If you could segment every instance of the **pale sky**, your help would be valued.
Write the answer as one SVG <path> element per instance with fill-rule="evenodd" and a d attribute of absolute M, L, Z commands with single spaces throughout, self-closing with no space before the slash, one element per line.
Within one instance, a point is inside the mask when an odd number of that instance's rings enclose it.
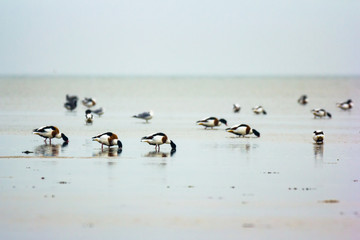
<path fill-rule="evenodd" d="M 184 75 L 228 76 L 247 75 L 360 75 L 360 0 L 354 0 L 227 0 L 130 0 L 126 1 L 114 0 L 2 0 L 0 6 L 0 75 L 18 74 L 77 75 L 165 75 L 169 76 Z"/>

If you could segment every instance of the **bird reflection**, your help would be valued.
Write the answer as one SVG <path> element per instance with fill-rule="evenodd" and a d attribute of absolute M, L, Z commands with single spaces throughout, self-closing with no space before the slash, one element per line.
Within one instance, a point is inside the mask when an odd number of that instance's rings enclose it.
<path fill-rule="evenodd" d="M 49 144 L 45 144 L 37 146 L 34 150 L 35 155 L 46 156 L 58 156 L 60 152 L 60 150 L 68 145 L 67 141 L 62 144 L 58 144 L 54 145 Z"/>
<path fill-rule="evenodd" d="M 171 156 L 170 157 L 174 155 L 176 151 L 176 149 L 172 149 L 170 152 L 171 153 L 160 152 L 156 151 L 152 151 L 148 152 L 145 156 L 144 154 L 144 157 L 160 157 L 162 158 L 167 157 Z"/>
<path fill-rule="evenodd" d="M 324 150 L 323 146 L 324 146 L 323 144 L 315 143 L 313 144 L 314 156 L 315 161 L 323 161 L 323 150 Z"/>
<path fill-rule="evenodd" d="M 93 156 L 96 157 L 115 157 L 120 155 L 122 151 L 123 150 L 116 148 L 104 148 L 104 150 L 102 151 L 97 152 L 99 153 L 94 153 Z"/>

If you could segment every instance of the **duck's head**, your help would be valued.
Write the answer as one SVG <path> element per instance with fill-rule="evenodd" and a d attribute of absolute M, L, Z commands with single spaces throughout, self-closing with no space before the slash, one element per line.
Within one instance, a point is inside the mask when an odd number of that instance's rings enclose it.
<path fill-rule="evenodd" d="M 68 137 L 64 134 L 62 132 L 61 136 L 65 143 L 66 141 L 68 144 L 69 140 Z"/>
<path fill-rule="evenodd" d="M 227 121 L 225 119 L 221 118 L 220 120 L 219 118 L 219 121 L 227 126 Z"/>
<path fill-rule="evenodd" d="M 171 140 L 170 139 L 170 143 L 172 150 L 176 150 L 176 144 Z"/>
<path fill-rule="evenodd" d="M 119 150 L 122 150 L 122 143 L 119 139 L 117 142 L 117 143 Z"/>

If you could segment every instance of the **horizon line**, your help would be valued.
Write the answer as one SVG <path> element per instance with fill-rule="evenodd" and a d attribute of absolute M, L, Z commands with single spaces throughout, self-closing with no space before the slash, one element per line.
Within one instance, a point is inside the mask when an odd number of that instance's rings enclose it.
<path fill-rule="evenodd" d="M 0 78 L 62 78 L 71 78 L 69 77 L 78 78 L 360 78 L 360 74 L 173 74 L 175 75 L 167 74 L 0 74 Z"/>

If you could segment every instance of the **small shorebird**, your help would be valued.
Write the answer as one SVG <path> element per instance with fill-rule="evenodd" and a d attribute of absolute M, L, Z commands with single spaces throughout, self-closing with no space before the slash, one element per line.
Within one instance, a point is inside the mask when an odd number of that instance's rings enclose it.
<path fill-rule="evenodd" d="M 92 109 L 92 113 L 97 114 L 99 116 L 103 115 L 104 113 L 104 111 L 102 107 L 101 108 L 93 110 Z"/>
<path fill-rule="evenodd" d="M 236 113 L 240 112 L 241 108 L 239 104 L 233 104 L 233 112 Z"/>
<path fill-rule="evenodd" d="M 330 113 L 323 109 L 312 109 L 311 112 L 313 113 L 314 117 L 314 118 L 319 117 L 321 118 L 324 117 L 328 116 L 330 118 L 333 116 Z"/>
<path fill-rule="evenodd" d="M 89 124 L 93 123 L 93 115 L 91 110 L 89 109 L 88 108 L 85 112 L 85 119 L 86 117 L 85 121 L 88 125 Z"/>
<path fill-rule="evenodd" d="M 215 117 L 210 117 L 200 120 L 199 119 L 196 123 L 199 125 L 205 126 L 205 129 L 209 127 L 213 128 L 214 127 L 220 126 L 222 123 L 226 125 L 227 127 L 227 121 L 224 119 L 223 118 L 219 119 Z"/>
<path fill-rule="evenodd" d="M 256 106 L 253 108 L 252 109 L 255 114 L 261 114 L 261 113 L 265 115 L 267 114 L 267 113 L 262 106 Z"/>
<path fill-rule="evenodd" d="M 63 142 L 69 142 L 69 139 L 64 135 L 66 134 L 61 133 L 57 127 L 53 126 L 44 126 L 33 130 L 33 134 L 38 135 L 44 138 L 45 138 L 44 142 L 47 143 L 46 141 L 49 137 L 49 141 L 51 145 L 51 139 L 54 138 L 61 138 L 65 141 Z"/>
<path fill-rule="evenodd" d="M 92 140 L 95 141 L 99 142 L 101 144 L 101 148 L 103 152 L 103 145 L 107 145 L 109 147 L 117 145 L 120 151 L 121 149 L 122 151 L 122 142 L 119 140 L 117 135 L 111 132 L 108 132 L 101 134 L 97 136 L 92 137 Z"/>
<path fill-rule="evenodd" d="M 233 105 L 233 109 L 234 113 L 236 113 L 240 112 L 241 107 L 240 106 L 240 105 L 236 103 L 234 104 Z"/>
<path fill-rule="evenodd" d="M 319 144 L 322 144 L 324 140 L 324 134 L 322 130 L 316 130 L 312 133 L 314 133 L 313 138 L 314 141 Z"/>
<path fill-rule="evenodd" d="M 243 137 L 246 135 L 250 134 L 254 134 L 255 136 L 260 137 L 260 133 L 256 130 L 251 128 L 249 125 L 243 124 L 238 124 L 240 125 L 236 125 L 230 128 L 227 128 L 226 131 L 237 135 L 240 137 L 242 136 Z"/>
<path fill-rule="evenodd" d="M 137 114 L 138 115 L 133 115 L 134 118 L 137 118 L 146 120 L 147 123 L 148 121 L 149 120 L 153 118 L 153 112 L 151 111 L 147 111 L 149 112 L 145 112 Z"/>
<path fill-rule="evenodd" d="M 298 99 L 298 103 L 304 105 L 306 105 L 308 103 L 308 99 L 307 95 L 303 95 L 299 97 L 301 98 Z"/>
<path fill-rule="evenodd" d="M 159 132 L 160 133 L 155 133 L 141 138 L 141 142 L 146 142 L 151 145 L 155 145 L 155 151 L 160 151 L 160 145 L 165 144 L 170 144 L 171 146 L 172 151 L 174 151 L 176 150 L 176 146 L 174 142 L 167 137 L 168 136 L 163 133 Z"/>
<path fill-rule="evenodd" d="M 351 99 L 349 99 L 345 102 L 335 104 L 338 105 L 336 106 L 344 110 L 347 110 L 352 108 L 353 107 L 353 103 Z"/>
<path fill-rule="evenodd" d="M 91 98 L 84 98 L 82 101 L 83 105 L 87 107 L 92 107 L 96 105 L 96 103 L 95 99 Z"/>

